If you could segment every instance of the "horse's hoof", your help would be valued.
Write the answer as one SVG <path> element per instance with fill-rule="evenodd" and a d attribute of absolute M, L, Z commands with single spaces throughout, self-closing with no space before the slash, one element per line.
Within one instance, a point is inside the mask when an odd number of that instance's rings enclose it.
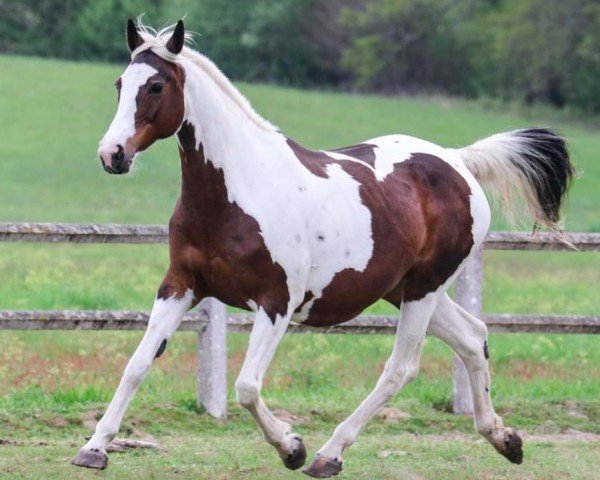
<path fill-rule="evenodd" d="M 73 465 L 88 468 L 99 469 L 101 470 L 106 468 L 108 463 L 108 457 L 106 453 L 102 451 L 95 449 L 90 450 L 86 449 L 80 449 L 77 454 L 75 458 L 71 462 Z"/>
<path fill-rule="evenodd" d="M 306 460 L 307 455 L 305 447 L 301 438 L 297 437 L 297 444 L 293 451 L 286 456 L 283 460 L 285 467 L 291 470 L 296 470 L 303 466 Z"/>
<path fill-rule="evenodd" d="M 504 434 L 503 447 L 496 449 L 511 462 L 517 464 L 521 464 L 523 461 L 523 451 L 522 447 L 523 443 L 521 438 L 513 429 L 507 428 Z"/>
<path fill-rule="evenodd" d="M 328 478 L 339 474 L 342 469 L 342 462 L 336 459 L 331 459 L 321 456 L 317 455 L 317 456 L 310 465 L 309 467 L 303 470 L 303 473 L 309 476 L 316 478 Z"/>

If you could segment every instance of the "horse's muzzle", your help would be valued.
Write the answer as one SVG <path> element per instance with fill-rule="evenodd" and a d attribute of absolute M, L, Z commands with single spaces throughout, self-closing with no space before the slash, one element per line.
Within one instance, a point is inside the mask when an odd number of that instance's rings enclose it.
<path fill-rule="evenodd" d="M 132 161 L 132 159 L 127 156 L 122 145 L 117 145 L 116 149 L 109 153 L 101 151 L 99 151 L 100 160 L 105 171 L 111 174 L 124 174 L 129 172 Z"/>

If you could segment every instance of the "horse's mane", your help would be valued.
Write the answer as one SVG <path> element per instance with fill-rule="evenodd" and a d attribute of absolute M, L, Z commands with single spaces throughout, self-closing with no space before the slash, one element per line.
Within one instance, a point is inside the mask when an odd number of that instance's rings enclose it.
<path fill-rule="evenodd" d="M 204 71 L 220 90 L 228 96 L 254 124 L 265 130 L 278 132 L 278 128 L 265 119 L 255 111 L 246 97 L 242 94 L 210 59 L 188 46 L 184 46 L 181 52 L 177 56 L 167 50 L 166 45 L 174 30 L 175 25 L 168 26 L 158 31 L 145 25 L 138 18 L 137 25 L 138 31 L 144 41 L 142 45 L 132 52 L 132 60 L 138 54 L 146 50 L 150 50 L 165 60 L 176 64 L 182 59 L 187 59 Z M 185 32 L 185 42 L 190 45 L 193 41 L 193 34 Z"/>

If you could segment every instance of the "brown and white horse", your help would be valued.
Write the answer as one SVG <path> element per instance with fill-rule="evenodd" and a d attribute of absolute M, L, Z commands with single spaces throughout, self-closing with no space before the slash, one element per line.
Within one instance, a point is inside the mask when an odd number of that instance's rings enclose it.
<path fill-rule="evenodd" d="M 375 388 L 349 418 L 340 424 L 304 473 L 316 477 L 330 477 L 342 469 L 342 453 L 352 444 L 368 420 L 417 374 L 422 346 L 427 332 L 443 340 L 460 356 L 468 371 L 472 391 L 477 431 L 514 464 L 522 462 L 522 442 L 515 430 L 505 427 L 491 404 L 486 325 L 457 306 L 445 293 L 472 253 L 481 245 L 490 225 L 490 208 L 479 182 L 489 185 L 512 208 L 517 192 L 536 222 L 558 231 L 559 210 L 573 171 L 563 139 L 547 129 L 530 129 L 498 134 L 461 149 L 450 149 L 403 135 L 383 136 L 349 147 L 326 151 L 307 150 L 264 120 L 210 60 L 185 45 L 184 23 L 157 33 L 128 21 L 127 35 L 132 61 L 117 82 L 119 101 L 117 113 L 98 150 L 105 171 L 116 174 L 128 173 L 136 155 L 159 139 L 177 135 L 182 173 L 182 191 L 169 225 L 170 265 L 157 294 L 146 333 L 125 370 L 114 398 L 89 441 L 72 462 L 83 467 L 105 468 L 108 460 L 105 448 L 115 436 L 128 405 L 154 359 L 161 354 L 186 312 L 203 298 L 213 296 L 230 305 L 254 311 L 256 315 L 244 364 L 235 386 L 239 402 L 250 411 L 289 469 L 301 468 L 307 456 L 302 439 L 268 410 L 260 395 L 263 378 L 278 345 L 291 321 L 321 327 L 345 322 L 382 297 L 401 309 L 394 349 Z"/>

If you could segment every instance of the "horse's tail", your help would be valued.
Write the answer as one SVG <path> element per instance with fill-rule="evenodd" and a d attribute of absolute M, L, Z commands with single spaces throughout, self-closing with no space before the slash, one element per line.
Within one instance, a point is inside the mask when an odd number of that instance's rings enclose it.
<path fill-rule="evenodd" d="M 499 197 L 503 204 L 505 216 L 512 222 L 519 211 L 519 203 L 524 204 L 526 209 L 533 218 L 536 225 L 540 224 L 545 226 L 562 237 L 560 223 L 560 211 L 575 171 L 570 159 L 565 140 L 553 131 L 545 128 L 530 128 L 497 134 L 479 141 L 470 146 L 458 150 L 467 167 L 483 186 L 488 188 Z M 518 202 L 520 196 L 525 202 Z"/>

